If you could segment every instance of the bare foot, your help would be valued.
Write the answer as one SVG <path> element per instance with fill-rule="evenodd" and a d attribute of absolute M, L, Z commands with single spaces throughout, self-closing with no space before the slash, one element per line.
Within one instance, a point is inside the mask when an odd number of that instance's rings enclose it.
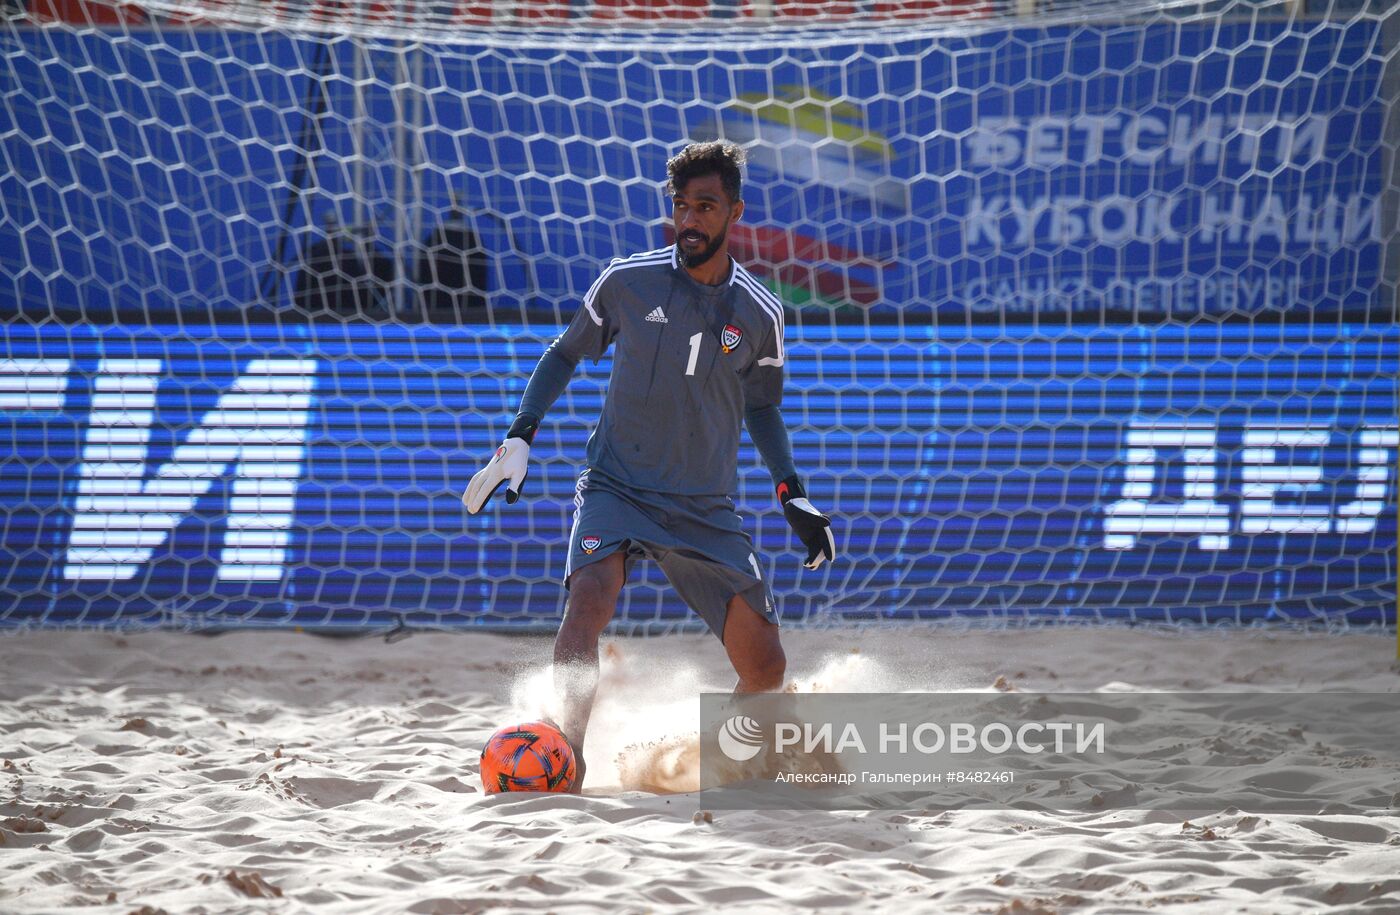
<path fill-rule="evenodd" d="M 547 716 L 541 719 L 560 733 L 568 744 L 573 754 L 575 762 L 575 776 L 568 793 L 581 794 L 582 785 L 586 771 L 586 763 L 579 744 L 565 733 L 555 720 Z"/>
<path fill-rule="evenodd" d="M 581 751 L 574 749 L 575 768 L 576 766 L 575 777 L 568 792 L 581 795 L 583 783 L 586 771 L 586 763 Z"/>

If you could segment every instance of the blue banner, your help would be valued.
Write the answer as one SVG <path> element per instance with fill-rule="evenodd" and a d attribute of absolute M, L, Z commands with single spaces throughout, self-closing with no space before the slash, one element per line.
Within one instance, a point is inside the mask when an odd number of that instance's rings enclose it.
<path fill-rule="evenodd" d="M 6 64 L 17 91 L 0 119 L 0 146 L 13 171 L 0 179 L 7 217 L 0 225 L 0 274 L 22 308 L 144 315 L 195 311 L 200 318 L 255 306 L 288 307 L 303 263 L 331 214 L 355 229 L 391 272 L 416 283 L 420 247 L 442 222 L 461 219 L 488 257 L 488 294 L 497 321 L 535 311 L 567 315 L 607 260 L 666 242 L 665 159 L 688 140 L 725 136 L 749 148 L 747 214 L 732 235 L 738 255 L 791 305 L 1003 322 L 1178 321 L 1221 316 L 1394 323 L 1394 304 L 1380 295 L 1384 218 L 1382 38 L 1378 20 L 1328 21 L 1250 20 L 991 30 L 963 37 L 741 50 L 638 46 L 628 50 L 401 45 L 205 30 L 115 34 L 11 27 Z"/>
<path fill-rule="evenodd" d="M 841 559 L 817 573 L 803 572 L 763 467 L 745 444 L 739 504 L 785 620 L 908 619 L 956 616 L 1220 620 L 1394 621 L 1396 577 L 1397 332 L 1348 328 L 1339 340 L 1318 342 L 1305 328 L 1224 328 L 1039 332 L 833 329 L 792 333 L 786 414 L 814 502 L 835 516 Z M 525 501 L 468 517 L 457 499 L 466 482 L 503 435 L 545 340 L 516 327 L 493 332 L 363 327 L 314 331 L 8 327 L 0 354 L 0 481 L 7 509 L 0 527 L 2 625 L 387 627 L 393 625 L 544 627 L 557 625 L 574 484 L 611 365 L 584 366 L 537 436 Z M 621 620 L 641 628 L 695 623 L 652 568 L 629 587 Z"/>

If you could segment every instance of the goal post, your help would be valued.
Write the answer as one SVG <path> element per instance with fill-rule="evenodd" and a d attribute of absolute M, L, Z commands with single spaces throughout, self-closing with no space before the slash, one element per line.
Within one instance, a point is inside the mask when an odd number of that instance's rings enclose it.
<path fill-rule="evenodd" d="M 840 561 L 802 573 L 765 470 L 745 440 L 737 498 L 786 621 L 1035 620 L 1295 621 L 1333 626 L 1393 624 L 1396 617 L 1397 364 L 1397 5 L 1377 0 L 1242 3 L 803 0 L 375 0 L 27 1 L 0 22 L 0 436 L 0 484 L 12 509 L 0 522 L 0 626 L 555 626 L 574 483 L 610 368 L 586 363 L 538 435 L 525 502 L 467 517 L 456 496 L 507 429 L 531 367 L 609 259 L 670 244 L 664 162 L 688 141 L 723 137 L 746 148 L 745 218 L 732 231 L 734 253 L 789 306 L 786 417 L 812 499 L 838 520 Z M 629 588 L 619 625 L 645 632 L 695 624 L 652 568 Z"/>

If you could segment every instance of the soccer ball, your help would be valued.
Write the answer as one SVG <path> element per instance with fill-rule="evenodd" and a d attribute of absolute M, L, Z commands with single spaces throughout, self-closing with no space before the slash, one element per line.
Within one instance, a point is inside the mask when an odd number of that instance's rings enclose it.
<path fill-rule="evenodd" d="M 535 721 L 501 728 L 489 738 L 481 754 L 480 770 L 485 793 L 526 791 L 543 792 L 567 792 L 572 786 L 576 776 L 576 765 L 572 750 L 561 732 L 546 722 Z"/>

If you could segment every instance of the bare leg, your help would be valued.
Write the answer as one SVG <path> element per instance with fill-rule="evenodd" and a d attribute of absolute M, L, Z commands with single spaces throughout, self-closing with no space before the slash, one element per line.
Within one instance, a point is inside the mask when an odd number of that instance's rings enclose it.
<path fill-rule="evenodd" d="M 618 553 L 573 572 L 569 584 L 570 588 L 565 615 L 554 644 L 554 686 L 560 698 L 560 720 L 556 722 L 574 750 L 578 774 L 573 787 L 574 793 L 580 793 L 586 770 L 583 747 L 599 676 L 598 640 L 603 630 L 612 618 L 625 578 L 624 556 Z"/>
<path fill-rule="evenodd" d="M 741 596 L 736 595 L 729 603 L 724 633 L 724 645 L 739 678 L 734 690 L 736 694 L 775 692 L 783 688 L 786 670 L 785 654 L 779 639 L 779 627 L 754 611 Z M 843 768 L 834 754 L 820 753 L 808 754 L 819 771 L 844 772 Z M 790 710 L 780 720 L 797 720 L 796 710 Z M 779 697 L 779 705 L 798 697 Z"/>
<path fill-rule="evenodd" d="M 786 659 L 779 637 L 779 627 L 756 612 L 741 595 L 736 595 L 729 601 L 723 639 L 726 651 L 739 679 L 735 687 L 735 693 L 773 692 L 781 688 L 785 677 Z"/>

